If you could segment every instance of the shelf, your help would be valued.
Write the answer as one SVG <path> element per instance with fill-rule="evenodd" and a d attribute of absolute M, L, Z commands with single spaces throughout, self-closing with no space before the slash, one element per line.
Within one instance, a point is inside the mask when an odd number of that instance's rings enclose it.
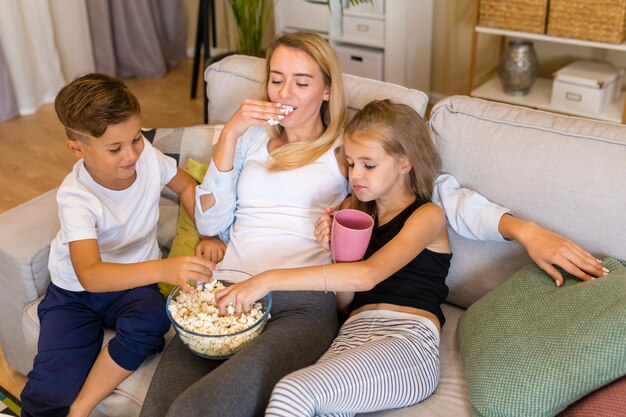
<path fill-rule="evenodd" d="M 622 51 L 626 51 L 626 42 L 619 44 L 615 44 L 600 42 L 558 37 L 541 34 L 514 31 L 510 30 L 486 27 L 482 26 L 476 26 L 474 31 L 481 33 L 533 40 L 580 46 Z"/>
<path fill-rule="evenodd" d="M 555 108 L 551 106 L 552 80 L 544 78 L 537 78 L 529 94 L 524 96 L 514 96 L 504 93 L 498 75 L 496 74 L 483 84 L 475 88 L 471 92 L 472 96 L 485 99 L 524 106 L 554 112 L 607 121 L 617 123 L 621 123 L 622 114 L 624 107 L 624 94 L 610 105 L 601 114 L 595 114 L 572 111 L 567 111 Z"/>

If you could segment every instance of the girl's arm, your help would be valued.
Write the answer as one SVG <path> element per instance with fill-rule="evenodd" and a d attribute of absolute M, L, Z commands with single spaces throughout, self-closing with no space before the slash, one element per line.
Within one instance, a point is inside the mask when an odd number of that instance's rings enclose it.
<path fill-rule="evenodd" d="M 126 264 L 102 262 L 99 252 L 99 245 L 97 239 L 88 239 L 69 242 L 69 251 L 72 264 L 76 274 L 83 288 L 90 292 L 105 292 L 118 291 L 161 282 L 179 285 L 187 292 L 193 291 L 187 283 L 188 279 L 205 282 L 211 279 L 211 271 L 214 267 L 213 263 L 200 257 L 188 256 Z"/>
<path fill-rule="evenodd" d="M 431 202 L 422 206 L 409 217 L 400 232 L 392 240 L 366 260 L 352 263 L 340 263 L 299 268 L 269 270 L 242 282 L 232 285 L 215 295 L 221 312 L 225 312 L 227 304 L 234 303 L 236 312 L 249 311 L 252 303 L 271 291 L 307 290 L 312 291 L 367 291 L 406 265 L 428 246 L 436 246 L 438 251 L 450 252 L 445 225 L 445 216 L 442 210 Z"/>

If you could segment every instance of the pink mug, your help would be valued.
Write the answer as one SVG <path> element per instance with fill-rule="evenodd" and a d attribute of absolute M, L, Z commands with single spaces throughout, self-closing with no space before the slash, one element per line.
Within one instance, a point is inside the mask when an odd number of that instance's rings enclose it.
<path fill-rule="evenodd" d="M 374 221 L 372 217 L 366 213 L 355 209 L 343 209 L 333 213 L 333 221 L 330 240 L 331 254 L 333 262 L 352 262 L 362 260 L 366 251 L 371 237 Z"/>

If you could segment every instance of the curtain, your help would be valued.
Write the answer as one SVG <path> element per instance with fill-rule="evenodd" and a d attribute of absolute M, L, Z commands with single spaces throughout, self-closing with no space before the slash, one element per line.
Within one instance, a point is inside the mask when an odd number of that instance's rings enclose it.
<path fill-rule="evenodd" d="M 0 0 L 0 122 L 17 115 L 33 114 L 40 105 L 52 102 L 61 87 L 76 77 L 89 72 L 98 71 L 125 78 L 134 77 L 161 77 L 183 59 L 186 53 L 186 22 L 182 0 Z"/>

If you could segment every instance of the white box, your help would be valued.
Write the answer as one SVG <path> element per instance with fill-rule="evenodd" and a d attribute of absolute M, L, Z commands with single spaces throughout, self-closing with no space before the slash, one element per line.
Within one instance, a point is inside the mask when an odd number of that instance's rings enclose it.
<path fill-rule="evenodd" d="M 358 76 L 382 81 L 384 78 L 383 70 L 384 54 L 382 50 L 363 47 L 347 46 L 337 45 L 334 47 L 343 72 Z"/>
<path fill-rule="evenodd" d="M 605 110 L 612 102 L 620 97 L 623 71 L 607 63 L 587 60 L 579 60 L 556 71 L 552 90 L 551 105 L 557 110 L 582 113 L 598 114 Z"/>

